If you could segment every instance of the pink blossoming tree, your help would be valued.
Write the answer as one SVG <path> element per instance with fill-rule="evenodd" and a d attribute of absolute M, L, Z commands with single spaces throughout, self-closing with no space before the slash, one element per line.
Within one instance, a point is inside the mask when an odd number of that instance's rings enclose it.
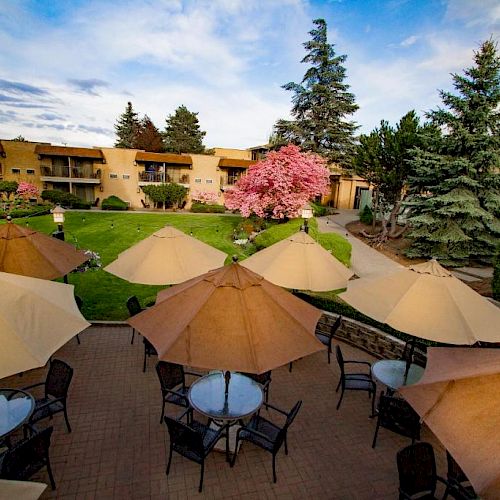
<path fill-rule="evenodd" d="M 314 197 L 326 193 L 329 180 L 329 172 L 326 166 L 326 160 L 315 154 L 302 152 L 295 144 L 282 147 L 278 152 L 270 152 L 265 159 L 250 167 L 247 174 L 239 179 L 234 188 L 225 192 L 225 204 L 227 208 L 240 210 L 241 214 L 246 217 L 255 214 L 260 217 L 268 217 L 278 219 L 298 216 L 301 208 Z"/>
<path fill-rule="evenodd" d="M 191 196 L 192 200 L 198 202 L 206 204 L 216 203 L 217 201 L 217 194 L 214 192 L 196 190 L 194 191 L 193 191 Z"/>
<path fill-rule="evenodd" d="M 37 198 L 39 194 L 39 192 L 38 188 L 34 185 L 30 183 L 26 182 L 20 182 L 16 192 L 16 194 L 26 200 L 32 198 Z"/>

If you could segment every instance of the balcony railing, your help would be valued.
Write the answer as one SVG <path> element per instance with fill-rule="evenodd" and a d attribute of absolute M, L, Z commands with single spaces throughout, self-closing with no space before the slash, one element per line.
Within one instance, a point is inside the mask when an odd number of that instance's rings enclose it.
<path fill-rule="evenodd" d="M 220 178 L 220 185 L 223 186 L 232 186 L 241 178 L 242 174 L 230 174 L 226 175 L 221 175 Z"/>
<path fill-rule="evenodd" d="M 41 166 L 41 176 L 44 177 L 75 178 L 76 179 L 101 179 L 101 169 L 98 169 L 94 172 L 92 168 L 88 167 L 80 167 L 58 166 Z"/>
<path fill-rule="evenodd" d="M 189 184 L 190 180 L 190 175 L 178 172 L 148 172 L 144 171 L 138 173 L 139 182 L 158 183 L 168 183 Z"/>

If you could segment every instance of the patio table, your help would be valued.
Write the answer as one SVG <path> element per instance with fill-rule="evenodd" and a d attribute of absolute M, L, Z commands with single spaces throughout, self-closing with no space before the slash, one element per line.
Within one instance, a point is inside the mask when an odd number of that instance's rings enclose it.
<path fill-rule="evenodd" d="M 406 362 L 401 360 L 381 360 L 374 363 L 371 368 L 374 378 L 388 387 L 388 389 L 392 392 L 403 386 L 413 384 L 419 381 L 424 372 L 424 368 L 418 365 L 412 363 L 405 378 Z"/>
<path fill-rule="evenodd" d="M 193 409 L 213 420 L 219 426 L 227 426 L 229 437 L 229 449 L 234 453 L 236 452 L 234 444 L 237 429 L 235 425 L 242 419 L 255 413 L 262 405 L 264 398 L 262 387 L 257 382 L 246 376 L 232 371 L 226 396 L 225 391 L 225 378 L 223 372 L 213 372 L 198 379 L 191 386 L 188 393 L 188 400 Z M 215 447 L 224 452 L 225 448 Z"/>
<path fill-rule="evenodd" d="M 0 388 L 0 439 L 4 438 L 17 429 L 29 419 L 34 411 L 35 403 L 33 396 L 26 392 L 18 389 Z"/>

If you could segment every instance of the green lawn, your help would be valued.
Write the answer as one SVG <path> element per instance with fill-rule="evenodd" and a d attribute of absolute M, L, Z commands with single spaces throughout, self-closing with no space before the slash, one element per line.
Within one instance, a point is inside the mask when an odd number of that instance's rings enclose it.
<path fill-rule="evenodd" d="M 256 251 L 256 246 L 241 247 L 233 243 L 233 232 L 242 220 L 240 216 L 203 215 L 174 214 L 170 213 L 162 214 L 87 212 L 68 211 L 65 215 L 66 219 L 64 226 L 66 241 L 84 250 L 89 249 L 100 254 L 103 268 L 116 258 L 119 253 L 168 224 L 173 226 L 228 254 L 226 262 L 230 262 L 232 255 L 238 255 L 240 261 Z M 83 298 L 83 313 L 88 320 L 124 320 L 129 316 L 125 303 L 129 296 L 136 295 L 142 304 L 155 300 L 156 292 L 166 287 L 132 284 L 99 269 L 79 273 L 71 273 L 68 277 L 68 281 L 75 286 L 75 293 Z M 335 256 L 345 263 L 349 263 L 350 255 L 350 244 L 340 236 L 332 234 L 318 234 L 314 219 L 311 223 L 311 235 L 329 250 L 333 248 Z M 264 241 L 263 246 L 267 246 L 292 234 L 299 229 L 302 220 L 292 220 L 285 224 L 272 225 L 268 230 L 259 236 Z M 51 215 L 29 218 L 29 227 L 49 235 L 55 228 Z M 26 219 L 17 219 L 16 223 L 25 225 Z"/>

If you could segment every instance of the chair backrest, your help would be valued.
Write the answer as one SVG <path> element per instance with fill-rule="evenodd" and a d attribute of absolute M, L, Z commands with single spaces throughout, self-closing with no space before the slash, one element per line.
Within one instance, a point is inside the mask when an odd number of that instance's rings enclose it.
<path fill-rule="evenodd" d="M 341 373 L 341 379 L 343 382 L 344 378 L 344 360 L 341 349 L 340 348 L 337 344 L 336 347 L 336 356 L 339 366 Z"/>
<path fill-rule="evenodd" d="M 66 398 L 73 375 L 73 369 L 66 363 L 60 360 L 55 359 L 50 362 L 49 371 L 47 375 L 45 386 L 45 394 L 53 396 L 57 398 Z"/>
<path fill-rule="evenodd" d="M 330 336 L 333 337 L 340 326 L 342 321 L 342 317 L 343 316 L 339 315 L 331 328 L 330 332 Z"/>
<path fill-rule="evenodd" d="M 465 482 L 469 481 L 467 477 L 461 468 L 448 451 L 446 451 L 448 469 L 447 474 L 447 478 L 451 481 L 455 481 L 459 483 Z"/>
<path fill-rule="evenodd" d="M 30 437 L 22 441 L 7 451 L 0 466 L 0 477 L 13 480 L 27 480 L 36 472 L 46 465 L 50 444 L 51 435 L 53 431 L 53 427 L 48 427 L 34 434 Z"/>
<path fill-rule="evenodd" d="M 433 496 L 436 488 L 436 466 L 434 452 L 431 444 L 424 442 L 420 442 L 409 446 L 401 450 L 397 454 L 397 465 L 399 474 L 400 490 L 409 496 L 425 492 Z"/>
<path fill-rule="evenodd" d="M 387 395 L 382 392 L 380 396 L 379 412 L 378 419 L 379 425 L 407 437 L 414 438 L 419 434 L 420 424 L 420 417 L 406 401 L 400 398 Z"/>
<path fill-rule="evenodd" d="M 274 451 L 278 451 L 285 439 L 288 429 L 293 422 L 295 418 L 299 411 L 302 404 L 302 400 L 299 400 L 292 408 L 288 413 L 284 426 L 280 430 L 277 435 L 276 440 L 274 444 Z"/>
<path fill-rule="evenodd" d="M 183 366 L 181 365 L 163 361 L 159 361 L 156 365 L 156 369 L 162 390 L 162 391 L 171 390 L 177 386 L 182 385 L 183 388 L 185 388 L 185 378 Z"/>
<path fill-rule="evenodd" d="M 138 299 L 135 295 L 128 298 L 126 303 L 127 307 L 128 310 L 131 316 L 133 316 L 141 312 L 142 310 Z"/>
<path fill-rule="evenodd" d="M 178 420 L 165 416 L 164 420 L 168 428 L 172 447 L 175 450 L 182 455 L 193 460 L 193 453 L 197 458 L 202 459 L 205 452 L 203 444 L 203 437 L 201 433 L 183 423 Z"/>
<path fill-rule="evenodd" d="M 267 383 L 271 381 L 271 371 L 268 371 L 261 374 L 257 374 L 243 373 L 242 374 L 252 379 L 258 383 L 262 385 L 266 385 Z"/>
<path fill-rule="evenodd" d="M 81 297 L 76 295 L 75 296 L 75 301 L 79 310 L 81 311 L 82 305 L 83 305 L 83 301 Z"/>

